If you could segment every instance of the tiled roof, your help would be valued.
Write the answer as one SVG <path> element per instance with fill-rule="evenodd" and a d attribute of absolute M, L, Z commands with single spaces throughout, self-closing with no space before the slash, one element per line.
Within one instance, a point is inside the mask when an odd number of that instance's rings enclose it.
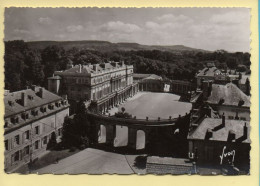
<path fill-rule="evenodd" d="M 134 73 L 133 76 L 133 78 L 142 79 L 154 79 L 161 80 L 162 78 L 163 77 L 153 74 L 142 74 Z"/>
<path fill-rule="evenodd" d="M 212 86 L 212 90 L 210 95 L 208 98 L 207 102 L 211 104 L 219 104 L 221 99 L 224 101 L 222 104 L 223 105 L 238 106 L 240 101 L 242 101 L 244 102 L 242 106 L 243 107 L 250 107 L 250 97 L 248 96 L 239 89 L 236 85 L 232 83 L 229 83 L 225 85 L 213 84 Z"/>
<path fill-rule="evenodd" d="M 114 62 L 110 63 L 94 64 L 93 65 L 89 64 L 90 65 L 76 65 L 71 68 L 64 71 L 62 72 L 71 73 L 85 73 L 89 74 L 91 73 L 95 73 L 96 71 L 99 72 L 112 69 L 116 69 L 116 68 L 124 66 L 122 63 L 113 63 Z M 96 66 L 96 70 L 95 68 Z"/>
<path fill-rule="evenodd" d="M 191 174 L 194 172 L 192 163 L 187 160 L 187 159 L 174 158 L 164 157 L 160 157 L 152 156 L 147 158 L 146 171 L 149 174 L 172 174 L 176 175 L 185 174 Z"/>
<path fill-rule="evenodd" d="M 145 74 L 133 73 L 133 78 L 135 78 L 142 79 L 150 76 L 152 74 Z"/>
<path fill-rule="evenodd" d="M 198 73 L 197 76 L 201 77 L 205 76 L 209 76 L 214 77 L 216 73 L 217 74 L 219 74 L 222 72 L 220 70 L 215 67 L 210 67 L 212 68 L 205 68 Z"/>
<path fill-rule="evenodd" d="M 53 102 L 57 100 L 61 100 L 62 98 L 58 96 L 43 88 L 42 89 L 44 96 L 42 99 L 39 95 L 40 91 L 40 87 L 35 87 L 35 91 L 31 89 L 28 89 L 10 93 L 6 94 L 4 98 L 5 110 L 5 117 L 6 117 L 28 110 L 32 109 L 41 105 L 47 104 L 51 102 Z M 20 101 L 22 98 L 22 93 L 25 93 L 27 103 L 26 106 L 23 106 L 20 102 Z"/>
<path fill-rule="evenodd" d="M 236 140 L 242 139 L 244 134 L 244 127 L 246 123 L 246 125 L 248 129 L 247 132 L 247 138 L 241 141 L 241 142 L 246 143 L 250 143 L 250 137 L 249 139 L 250 129 L 250 125 L 248 121 L 238 120 L 225 120 L 225 126 L 222 126 L 222 119 L 210 118 L 205 118 L 200 124 L 195 131 L 190 134 L 189 133 L 188 139 L 191 139 L 204 140 L 208 129 L 211 129 L 212 133 L 212 138 L 209 140 L 218 141 L 226 141 L 228 140 L 228 136 L 230 131 L 234 132 Z"/>
<path fill-rule="evenodd" d="M 145 78 L 146 79 L 151 79 L 158 80 L 162 80 L 162 77 L 154 74 L 151 74 L 151 75 Z"/>

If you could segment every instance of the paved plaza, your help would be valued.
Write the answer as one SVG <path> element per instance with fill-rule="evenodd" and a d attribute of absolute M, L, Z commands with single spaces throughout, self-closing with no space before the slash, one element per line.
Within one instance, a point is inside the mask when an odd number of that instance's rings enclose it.
<path fill-rule="evenodd" d="M 49 173 L 58 174 L 113 174 L 133 174 L 134 172 L 130 166 L 125 156 L 123 155 L 104 151 L 90 148 L 88 148 L 78 153 L 66 158 L 59 161 L 58 163 L 50 165 L 35 171 L 32 173 L 45 174 Z"/>
<path fill-rule="evenodd" d="M 179 102 L 180 96 L 174 94 L 168 93 L 163 93 L 145 92 L 141 92 L 136 95 L 121 105 L 120 104 L 119 110 L 123 107 L 125 108 L 127 112 L 138 118 L 136 119 L 146 119 L 144 118 L 148 117 L 151 119 L 156 119 L 159 117 L 163 119 L 168 119 L 170 115 L 174 118 L 179 116 L 180 115 L 184 115 L 190 111 L 191 109 L 191 103 L 183 102 Z"/>

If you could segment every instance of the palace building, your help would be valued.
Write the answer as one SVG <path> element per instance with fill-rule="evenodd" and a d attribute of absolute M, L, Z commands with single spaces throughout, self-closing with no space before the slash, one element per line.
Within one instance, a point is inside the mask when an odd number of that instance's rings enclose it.
<path fill-rule="evenodd" d="M 99 111 L 105 111 L 111 107 L 116 105 L 124 100 L 128 97 L 134 95 L 138 90 L 138 84 L 133 82 L 133 66 L 124 64 L 124 62 L 112 62 L 99 64 L 77 65 L 73 66 L 72 62 L 67 65 L 67 70 L 54 72 L 53 77 L 48 78 L 48 89 L 52 92 L 61 95 L 65 94 L 68 95 L 68 99 L 72 105 L 75 104 L 80 101 L 91 101 L 96 103 Z"/>
<path fill-rule="evenodd" d="M 48 91 L 41 87 L 33 86 L 33 88 L 14 92 L 5 91 L 4 99 L 5 109 L 5 114 L 4 118 L 5 122 L 4 126 L 5 160 L 4 164 L 6 172 L 12 171 L 27 163 L 28 163 L 36 159 L 43 154 L 46 150 L 49 140 L 55 136 L 59 142 L 62 133 L 62 129 L 65 117 L 69 115 L 69 105 L 66 98 L 63 98 Z"/>

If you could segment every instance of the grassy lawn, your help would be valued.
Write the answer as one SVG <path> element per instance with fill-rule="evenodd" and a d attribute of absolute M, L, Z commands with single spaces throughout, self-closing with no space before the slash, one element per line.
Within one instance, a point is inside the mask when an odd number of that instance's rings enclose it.
<path fill-rule="evenodd" d="M 42 168 L 51 164 L 56 163 L 58 157 L 59 161 L 60 160 L 70 156 L 80 151 L 79 149 L 74 150 L 76 151 L 71 152 L 70 149 L 65 149 L 63 150 L 53 150 L 51 151 L 47 154 L 40 158 L 34 162 L 33 163 L 31 167 L 31 170 L 36 170 Z M 24 165 L 15 171 L 17 173 L 25 174 L 29 172 L 29 168 L 28 165 Z"/>

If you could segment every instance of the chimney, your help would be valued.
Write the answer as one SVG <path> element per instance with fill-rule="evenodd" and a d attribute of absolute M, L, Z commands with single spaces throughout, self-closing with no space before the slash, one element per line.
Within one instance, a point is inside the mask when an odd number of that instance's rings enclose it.
<path fill-rule="evenodd" d="M 67 100 L 67 94 L 63 95 L 62 94 L 62 98 L 65 100 Z"/>
<path fill-rule="evenodd" d="M 247 140 L 248 136 L 248 128 L 246 124 L 246 121 L 243 128 L 243 134 L 244 138 L 246 138 Z"/>
<path fill-rule="evenodd" d="M 222 119 L 222 126 L 225 127 L 225 116 L 223 112 Z"/>
<path fill-rule="evenodd" d="M 207 129 L 206 135 L 205 137 L 206 139 L 210 139 L 214 136 L 213 135 L 212 129 Z"/>
<path fill-rule="evenodd" d="M 97 64 L 93 64 L 93 69 L 96 73 L 97 71 Z"/>
<path fill-rule="evenodd" d="M 236 139 L 236 135 L 234 131 L 230 130 L 228 135 L 228 139 L 226 139 L 230 142 L 237 140 Z"/>
<path fill-rule="evenodd" d="M 203 97 L 205 100 L 210 96 L 212 89 L 212 81 L 203 81 Z"/>
<path fill-rule="evenodd" d="M 39 90 L 39 97 L 44 98 L 45 97 L 44 94 L 45 91 L 44 88 L 41 87 Z"/>
<path fill-rule="evenodd" d="M 4 94 L 5 96 L 9 94 L 10 92 L 10 90 L 4 90 Z"/>
<path fill-rule="evenodd" d="M 83 72 L 82 71 L 82 67 L 80 63 L 79 65 L 79 73 Z"/>
<path fill-rule="evenodd" d="M 30 88 L 34 91 L 36 91 L 36 85 L 32 85 L 31 87 L 33 88 Z"/>
<path fill-rule="evenodd" d="M 208 105 L 207 105 L 203 107 L 202 110 L 203 115 L 208 115 L 206 116 L 211 117 L 211 110 Z"/>
<path fill-rule="evenodd" d="M 240 71 L 239 73 L 239 80 L 243 79 L 242 78 L 242 75 Z"/>
<path fill-rule="evenodd" d="M 21 94 L 21 103 L 25 108 L 27 105 L 27 99 L 26 94 L 27 93 L 23 92 Z"/>

